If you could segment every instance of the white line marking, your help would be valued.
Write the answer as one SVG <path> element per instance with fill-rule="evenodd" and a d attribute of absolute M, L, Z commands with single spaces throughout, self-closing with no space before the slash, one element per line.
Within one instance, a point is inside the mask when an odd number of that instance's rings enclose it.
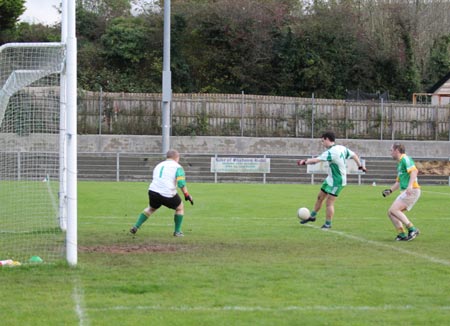
<path fill-rule="evenodd" d="M 170 306 L 166 307 L 157 305 L 155 306 L 120 306 L 100 308 L 92 308 L 88 310 L 100 312 L 105 311 L 117 311 L 140 310 L 167 311 L 204 311 L 208 312 L 215 311 L 228 311 L 257 312 L 271 312 L 294 311 L 374 311 L 415 310 L 419 310 L 439 311 L 450 310 L 450 306 L 434 306 L 418 307 L 410 305 L 398 306 L 389 305 L 377 306 L 292 306 L 282 307 L 240 306 L 204 307 L 206 306 L 188 306 L 184 305 L 180 306 Z"/>
<path fill-rule="evenodd" d="M 433 191 L 425 191 L 425 190 L 422 192 L 429 193 L 443 195 L 450 196 L 450 193 L 437 192 Z"/>
<path fill-rule="evenodd" d="M 84 308 L 84 293 L 82 288 L 80 285 L 80 281 L 77 277 L 74 281 L 74 285 L 73 292 L 72 296 L 75 304 L 75 311 L 79 321 L 79 325 L 82 326 L 87 326 L 89 325 L 89 321 L 87 317 L 87 315 Z"/>
<path fill-rule="evenodd" d="M 49 194 L 50 200 L 56 217 L 58 218 L 59 214 L 59 210 L 55 196 L 52 189 L 48 174 L 47 176 L 44 183 L 45 183 L 47 187 L 46 187 Z"/>
<path fill-rule="evenodd" d="M 395 246 L 384 244 L 377 241 L 370 240 L 360 237 L 348 234 L 341 231 L 331 230 L 322 230 L 323 232 L 327 232 L 332 233 L 354 240 L 370 244 L 377 246 L 386 248 L 397 251 L 402 253 L 429 261 L 435 263 L 447 266 L 450 266 L 450 261 L 443 259 L 437 258 L 427 255 L 418 253 Z M 311 225 L 305 225 L 313 228 L 321 230 L 320 227 Z"/>

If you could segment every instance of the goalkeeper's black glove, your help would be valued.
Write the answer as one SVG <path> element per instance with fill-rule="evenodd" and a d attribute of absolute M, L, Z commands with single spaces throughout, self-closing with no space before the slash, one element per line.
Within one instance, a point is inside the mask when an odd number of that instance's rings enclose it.
<path fill-rule="evenodd" d="M 367 172 L 367 169 L 363 166 L 359 166 L 358 169 L 364 171 L 362 172 Z"/>
<path fill-rule="evenodd" d="M 194 204 L 192 196 L 187 192 L 185 194 L 184 192 L 185 201 L 190 201 L 191 205 L 192 205 Z"/>
<path fill-rule="evenodd" d="M 392 192 L 392 190 L 390 189 L 386 189 L 382 191 L 383 198 L 384 197 L 385 197 L 389 196 Z"/>

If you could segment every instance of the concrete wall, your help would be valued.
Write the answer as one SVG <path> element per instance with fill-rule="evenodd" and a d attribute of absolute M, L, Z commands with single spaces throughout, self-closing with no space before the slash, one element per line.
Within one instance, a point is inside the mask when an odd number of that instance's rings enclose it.
<path fill-rule="evenodd" d="M 291 138 L 261 138 L 239 137 L 184 137 L 171 137 L 172 147 L 182 153 L 199 154 L 265 154 L 288 155 L 316 155 L 322 152 L 323 148 L 319 139 Z M 84 135 L 78 137 L 78 151 L 83 152 L 115 152 L 138 153 L 160 153 L 162 146 L 162 136 L 148 136 Z M 407 153 L 413 157 L 430 158 L 450 158 L 450 141 L 402 141 L 406 147 Z M 374 140 L 337 139 L 337 143 L 345 145 L 363 157 L 390 157 L 390 147 L 394 142 L 390 140 L 385 141 Z"/>
<path fill-rule="evenodd" d="M 304 155 L 317 155 L 323 151 L 320 139 L 294 138 L 262 138 L 240 137 L 183 137 L 171 137 L 172 147 L 183 153 L 196 154 L 223 154 L 227 155 L 238 154 Z M 78 140 L 78 152 L 99 153 L 103 152 L 112 153 L 118 152 L 129 153 L 160 153 L 162 146 L 162 136 L 157 136 L 79 135 Z M 56 136 L 34 134 L 29 136 L 19 136 L 8 134 L 0 134 L 0 151 L 18 150 L 27 151 L 46 151 L 53 152 L 58 143 Z M 450 155 L 450 141 L 402 141 L 405 145 L 408 154 L 416 158 L 433 158 L 448 159 Z M 337 139 L 337 143 L 345 145 L 363 157 L 390 157 L 389 149 L 393 141 L 342 139 Z"/>

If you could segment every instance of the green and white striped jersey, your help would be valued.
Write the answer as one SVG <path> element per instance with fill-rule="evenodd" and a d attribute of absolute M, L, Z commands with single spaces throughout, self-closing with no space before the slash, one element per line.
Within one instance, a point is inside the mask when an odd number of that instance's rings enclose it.
<path fill-rule="evenodd" d="M 326 181 L 331 186 L 345 186 L 347 181 L 346 172 L 346 160 L 354 156 L 355 154 L 354 152 L 342 145 L 337 145 L 335 144 L 329 148 L 317 157 L 322 161 L 326 161 L 329 163 L 328 174 Z"/>

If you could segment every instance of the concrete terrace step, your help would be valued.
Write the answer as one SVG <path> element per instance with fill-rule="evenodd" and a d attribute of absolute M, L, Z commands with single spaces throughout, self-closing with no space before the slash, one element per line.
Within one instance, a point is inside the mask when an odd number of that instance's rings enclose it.
<path fill-rule="evenodd" d="M 89 153 L 80 153 L 78 157 L 78 176 L 80 180 L 137 181 L 151 182 L 152 168 L 163 159 L 161 155 L 131 154 L 122 154 L 118 155 L 114 153 L 103 154 Z M 263 174 L 255 173 L 220 173 L 216 175 L 210 171 L 211 158 L 215 155 L 193 154 L 182 154 L 180 161 L 185 170 L 188 182 L 216 182 L 255 183 L 262 183 L 264 179 Z M 313 179 L 315 184 L 321 183 L 326 175 L 317 174 L 313 177 L 306 172 L 306 168 L 297 166 L 296 161 L 307 156 L 268 156 L 271 160 L 271 172 L 265 174 L 265 183 L 297 183 L 310 184 Z M 395 181 L 396 173 L 396 163 L 390 158 L 366 157 L 366 164 L 369 173 L 360 176 L 354 175 L 348 175 L 348 184 L 365 184 L 390 185 Z M 423 185 L 448 185 L 448 176 L 430 176 L 420 175 L 419 182 Z M 255 156 L 248 156 L 240 155 L 240 157 L 257 157 Z M 239 155 L 228 155 L 234 157 L 239 157 Z"/>

